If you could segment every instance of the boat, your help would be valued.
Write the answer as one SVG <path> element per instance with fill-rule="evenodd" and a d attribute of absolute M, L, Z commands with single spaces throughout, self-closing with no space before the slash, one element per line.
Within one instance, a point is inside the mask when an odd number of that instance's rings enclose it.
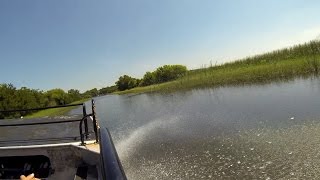
<path fill-rule="evenodd" d="M 0 139 L 0 179 L 19 179 L 21 175 L 27 176 L 33 172 L 35 177 L 40 179 L 69 180 L 91 179 L 112 180 L 126 180 L 126 176 L 120 161 L 110 133 L 108 129 L 100 127 L 96 116 L 95 101 L 91 100 L 91 112 L 88 113 L 85 103 L 32 109 L 12 110 L 0 110 L 0 113 L 10 113 L 28 111 L 34 111 L 46 109 L 63 108 L 73 106 L 82 106 L 82 112 L 81 116 L 74 116 L 59 118 L 20 119 L 12 120 L 0 120 L 0 134 L 3 139 Z M 4 137 L 5 132 L 15 133 L 16 135 Z M 53 134 L 59 137 L 52 137 Z M 31 131 L 34 133 L 25 133 Z"/>

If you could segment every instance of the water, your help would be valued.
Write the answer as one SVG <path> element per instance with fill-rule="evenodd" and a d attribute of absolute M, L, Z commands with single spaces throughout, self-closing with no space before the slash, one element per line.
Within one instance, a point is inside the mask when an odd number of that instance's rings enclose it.
<path fill-rule="evenodd" d="M 195 90 L 170 94 L 150 94 L 115 96 L 106 96 L 97 98 L 96 103 L 98 115 L 101 125 L 109 128 L 114 139 L 122 163 L 129 179 L 311 179 L 318 179 L 320 175 L 320 84 L 320 79 L 300 79 L 289 82 L 255 86 L 229 87 L 215 89 Z"/>

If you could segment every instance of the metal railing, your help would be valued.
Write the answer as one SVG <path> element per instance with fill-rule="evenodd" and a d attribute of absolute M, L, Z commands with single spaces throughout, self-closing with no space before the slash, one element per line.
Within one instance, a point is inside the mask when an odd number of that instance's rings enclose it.
<path fill-rule="evenodd" d="M 88 114 L 87 113 L 85 104 L 76 104 L 50 107 L 29 109 L 17 110 L 0 110 L 0 112 L 11 112 L 34 111 L 48 109 L 56 108 L 60 108 L 74 106 L 82 106 L 83 116 L 81 119 L 77 119 L 61 120 L 46 122 L 27 122 L 27 119 L 25 122 L 19 123 L 4 124 L 0 124 L 0 127 L 23 126 L 28 126 L 49 124 L 70 123 L 75 122 L 79 122 L 79 130 L 81 145 L 85 145 L 85 139 L 88 139 L 89 135 L 88 128 L 88 119 L 91 118 L 95 137 L 95 142 L 100 144 L 100 153 L 101 171 L 103 179 L 110 179 L 125 180 L 127 179 L 116 150 L 110 134 L 107 128 L 100 128 L 98 124 L 97 119 L 94 100 L 92 98 L 92 113 Z M 66 139 L 56 138 L 49 138 L 45 139 L 36 139 L 28 140 L 34 142 L 38 142 L 44 140 L 49 140 L 60 141 Z M 67 137 L 70 141 L 74 139 L 74 137 Z M 23 140 L 14 140 L 17 142 L 23 142 Z M 3 143 L 1 140 L 0 144 Z"/>
<path fill-rule="evenodd" d="M 23 109 L 7 110 L 0 110 L 0 113 L 5 113 L 16 112 L 20 112 L 35 111 L 43 110 L 48 109 L 61 108 L 68 107 L 79 106 L 84 104 L 82 103 L 78 103 L 80 104 L 75 104 L 63 105 L 55 106 L 43 107 L 39 108 Z"/>
<path fill-rule="evenodd" d="M 79 132 L 82 146 L 83 145 L 85 144 L 84 139 L 88 139 L 89 137 L 88 122 L 88 117 L 92 117 L 93 128 L 95 135 L 95 139 L 97 143 L 99 141 L 98 132 L 98 126 L 95 113 L 95 108 L 94 101 L 92 98 L 92 112 L 91 114 L 87 114 L 86 107 L 84 103 L 76 104 L 65 105 L 57 106 L 45 107 L 28 109 L 24 109 L 6 110 L 0 110 L 0 113 L 24 112 L 32 111 L 36 111 L 48 109 L 62 108 L 69 107 L 82 106 L 83 117 L 80 119 L 75 119 L 61 120 L 42 122 L 27 122 L 27 119 L 25 122 L 17 123 L 4 124 L 0 124 L 0 127 L 4 127 L 25 126 L 31 126 L 38 125 L 55 124 L 66 123 L 79 122 Z M 83 124 L 84 126 L 84 133 L 83 130 Z"/>

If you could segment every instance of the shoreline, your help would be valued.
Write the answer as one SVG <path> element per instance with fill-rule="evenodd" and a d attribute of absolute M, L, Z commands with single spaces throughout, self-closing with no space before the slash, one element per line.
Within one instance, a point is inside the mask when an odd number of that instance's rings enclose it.
<path fill-rule="evenodd" d="M 237 64 L 237 62 L 216 67 L 211 67 L 189 71 L 187 75 L 174 81 L 142 87 L 138 87 L 123 91 L 118 91 L 111 94 L 115 94 L 122 95 L 122 94 L 159 92 L 164 93 L 169 93 L 184 90 L 188 90 L 200 88 L 216 88 L 226 86 L 246 85 L 259 84 L 263 84 L 280 81 L 292 80 L 296 78 L 303 77 L 318 76 L 319 69 L 318 64 L 320 64 L 320 57 L 318 54 L 314 61 L 315 65 L 310 64 L 307 59 L 309 57 L 300 57 L 291 59 L 281 60 L 274 62 L 264 62 L 253 64 L 247 64 L 245 63 Z"/>

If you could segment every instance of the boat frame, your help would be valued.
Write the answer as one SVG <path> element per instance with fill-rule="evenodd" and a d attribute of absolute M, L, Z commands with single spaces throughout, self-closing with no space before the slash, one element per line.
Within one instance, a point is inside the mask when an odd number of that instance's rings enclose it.
<path fill-rule="evenodd" d="M 82 106 L 83 115 L 81 119 L 68 119 L 52 121 L 26 122 L 29 120 L 23 120 L 23 122 L 15 123 L 8 123 L 2 124 L 0 120 L 0 127 L 13 127 L 30 126 L 79 122 L 79 134 L 80 140 L 72 140 L 65 142 L 45 143 L 45 139 L 41 139 L 42 144 L 32 144 L 32 142 L 36 142 L 36 139 L 31 139 L 29 144 L 25 145 L 4 146 L 0 148 L 0 179 L 6 178 L 15 179 L 22 174 L 35 173 L 36 177 L 38 176 L 43 179 L 83 179 L 126 180 L 126 176 L 109 131 L 107 128 L 100 128 L 96 114 L 95 102 L 92 98 L 91 103 L 92 112 L 88 114 L 87 112 L 85 103 L 40 108 L 16 110 L 0 110 L 0 113 L 7 113 L 29 111 L 35 111 L 47 109 L 70 107 Z M 38 168 L 39 172 L 32 172 L 32 170 L 37 171 L 36 168 L 30 168 L 26 167 L 20 168 L 8 168 L 5 166 L 14 166 L 14 163 L 8 163 L 9 161 L 19 163 L 31 164 L 33 163 L 42 168 Z M 92 126 L 94 135 L 93 139 L 89 131 L 89 121 L 92 121 Z M 42 165 L 47 161 L 47 167 L 43 168 Z M 44 162 L 39 166 L 36 161 Z"/>

